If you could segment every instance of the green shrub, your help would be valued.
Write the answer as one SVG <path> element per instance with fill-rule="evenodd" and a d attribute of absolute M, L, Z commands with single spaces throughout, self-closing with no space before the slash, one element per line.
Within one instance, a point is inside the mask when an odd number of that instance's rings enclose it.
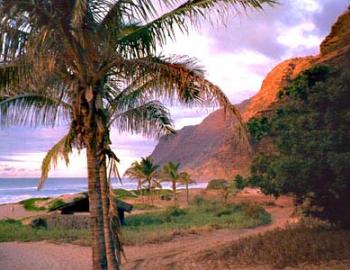
<path fill-rule="evenodd" d="M 239 174 L 235 177 L 234 181 L 236 189 L 241 190 L 243 190 L 245 186 L 245 182 L 244 178 L 240 175 Z"/>
<path fill-rule="evenodd" d="M 158 207 L 153 205 L 147 204 L 133 204 L 133 209 L 136 210 L 154 210 L 158 208 Z"/>
<path fill-rule="evenodd" d="M 50 211 L 64 205 L 66 203 L 63 200 L 59 199 L 54 199 L 56 200 L 51 201 L 49 205 L 48 204 L 48 208 Z"/>
<path fill-rule="evenodd" d="M 32 228 L 38 229 L 43 228 L 47 228 L 47 223 L 45 219 L 41 218 L 37 218 L 37 219 L 32 220 L 31 225 Z"/>
<path fill-rule="evenodd" d="M 214 179 L 210 181 L 209 182 L 207 186 L 207 189 L 215 189 L 213 190 L 223 189 L 227 188 L 229 185 L 228 181 L 224 179 Z"/>
<path fill-rule="evenodd" d="M 131 191 L 124 189 L 115 189 L 114 192 L 118 199 L 135 198 L 138 196 L 134 193 L 136 193 L 135 191 Z"/>
<path fill-rule="evenodd" d="M 25 209 L 29 211 L 42 211 L 46 210 L 46 207 L 41 206 L 41 207 L 36 206 L 36 202 L 41 201 L 45 201 L 49 199 L 50 198 L 31 198 L 29 199 L 25 199 L 27 200 L 20 201 L 20 205 L 21 203 Z"/>

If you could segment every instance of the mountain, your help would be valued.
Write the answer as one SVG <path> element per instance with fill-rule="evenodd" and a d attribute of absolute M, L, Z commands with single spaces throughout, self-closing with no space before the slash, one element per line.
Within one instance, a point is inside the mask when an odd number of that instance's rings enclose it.
<path fill-rule="evenodd" d="M 169 161 L 181 162 L 181 169 L 186 171 L 192 174 L 193 178 L 199 180 L 209 180 L 215 178 L 224 178 L 231 179 L 237 174 L 247 175 L 252 156 L 247 149 L 238 138 L 237 130 L 232 130 L 232 121 L 236 121 L 225 116 L 223 109 L 211 113 L 200 125 L 187 126 L 178 131 L 176 135 L 163 136 L 151 155 L 156 164 L 162 165 Z M 320 47 L 320 55 L 299 58 L 295 58 L 284 61 L 270 71 L 263 82 L 260 91 L 253 97 L 237 105 L 242 115 L 244 122 L 264 111 L 272 108 L 276 100 L 278 91 L 286 86 L 290 80 L 294 79 L 298 74 L 316 64 L 324 63 L 343 66 L 350 67 L 350 6 L 347 11 L 339 17 L 337 21 L 332 27 L 331 33 L 325 38 Z"/>

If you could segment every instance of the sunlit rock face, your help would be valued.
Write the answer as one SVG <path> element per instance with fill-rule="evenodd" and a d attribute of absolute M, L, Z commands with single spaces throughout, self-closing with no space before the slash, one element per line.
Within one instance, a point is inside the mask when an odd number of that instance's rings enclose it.
<path fill-rule="evenodd" d="M 236 174 L 240 174 L 244 175 L 248 174 L 250 164 L 252 157 L 249 153 L 248 149 L 240 142 L 237 130 L 232 129 L 232 120 L 224 114 L 223 110 L 218 110 L 209 115 L 201 124 L 193 126 L 188 126 L 178 131 L 176 135 L 167 136 L 163 136 L 152 153 L 152 157 L 157 164 L 162 165 L 169 161 L 181 162 L 181 169 L 190 172 L 194 179 L 206 181 L 215 178 L 221 178 L 232 179 Z M 270 71 L 263 82 L 260 90 L 255 96 L 237 105 L 245 122 L 263 112 L 272 109 L 277 99 L 277 95 L 278 91 L 286 86 L 290 80 L 294 79 L 300 73 L 315 64 L 324 63 L 340 66 L 350 67 L 350 10 L 348 10 L 339 17 L 337 22 L 333 26 L 331 32 L 322 43 L 320 47 L 320 55 L 314 56 L 290 59 L 282 62 Z M 265 145 L 263 149 L 268 149 L 269 145 Z"/>

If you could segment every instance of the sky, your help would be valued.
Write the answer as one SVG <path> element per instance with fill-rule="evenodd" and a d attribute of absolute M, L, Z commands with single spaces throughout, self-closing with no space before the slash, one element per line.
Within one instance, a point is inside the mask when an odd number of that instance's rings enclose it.
<path fill-rule="evenodd" d="M 191 28 L 188 34 L 178 33 L 176 41 L 169 43 L 162 49 L 162 54 L 166 55 L 170 54 L 185 55 L 197 58 L 206 71 L 207 78 L 221 88 L 234 104 L 238 103 L 252 96 L 257 93 L 266 74 L 276 65 L 283 60 L 293 57 L 298 57 L 318 54 L 320 43 L 329 32 L 332 25 L 336 19 L 349 5 L 349 0 L 280 0 L 280 4 L 274 8 L 266 7 L 263 12 L 249 11 L 245 14 L 231 16 L 225 20 L 225 26 L 202 22 L 200 28 Z M 0 178 L 15 177 L 39 177 L 42 158 L 51 146 L 65 134 L 66 126 L 55 128 L 43 128 L 13 127 L 0 130 Z M 124 134 L 119 134 L 116 130 L 112 130 L 112 146 L 121 160 L 120 169 L 122 173 L 135 160 L 150 154 L 157 143 L 156 139 L 142 137 L 138 135 Z M 199 124 L 213 109 L 171 107 L 170 109 L 176 128 L 180 130 L 183 126 Z M 86 166 L 85 151 L 80 153 L 74 152 L 71 157 L 71 162 L 67 168 L 62 162 L 50 173 L 50 177 L 86 177 Z"/>

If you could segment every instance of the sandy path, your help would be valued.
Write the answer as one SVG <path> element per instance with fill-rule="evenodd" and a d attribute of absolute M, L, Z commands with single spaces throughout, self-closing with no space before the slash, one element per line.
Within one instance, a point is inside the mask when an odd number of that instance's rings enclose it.
<path fill-rule="evenodd" d="M 179 265 L 179 262 L 185 262 L 188 258 L 194 254 L 229 242 L 245 236 L 261 233 L 286 224 L 293 210 L 292 206 L 282 208 L 278 206 L 266 209 L 272 214 L 273 220 L 271 224 L 253 229 L 231 230 L 220 230 L 198 234 L 178 237 L 169 242 L 157 244 L 148 244 L 140 246 L 129 246 L 125 247 L 126 253 L 128 260 L 123 266 L 124 270 L 131 269 L 190 269 L 191 267 L 185 264 Z M 60 245 L 43 242 L 20 243 L 12 242 L 10 243 L 0 243 L 0 269 L 23 270 L 87 270 L 91 269 L 90 259 L 91 255 L 90 248 L 71 245 Z"/>
<path fill-rule="evenodd" d="M 8 204 L 0 205 L 0 220 L 3 219 L 11 218 L 12 219 L 18 219 L 30 217 L 39 216 L 47 212 L 45 211 L 27 211 L 27 210 L 23 208 L 23 206 L 18 203 L 13 203 L 15 204 Z"/>

